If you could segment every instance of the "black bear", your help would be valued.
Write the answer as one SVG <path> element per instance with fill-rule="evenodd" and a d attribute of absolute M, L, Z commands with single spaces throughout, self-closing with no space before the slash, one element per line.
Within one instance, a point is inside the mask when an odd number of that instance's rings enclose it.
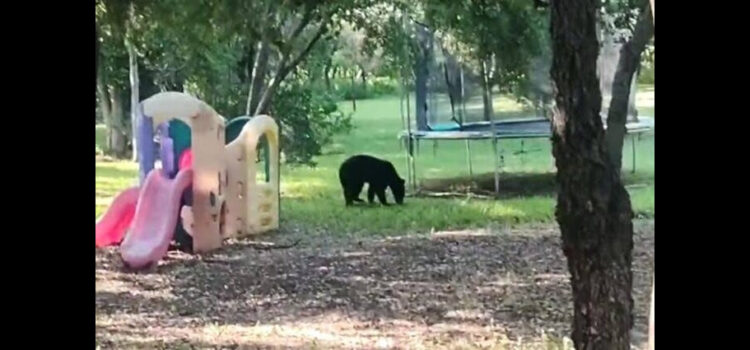
<path fill-rule="evenodd" d="M 355 155 L 343 162 L 339 170 L 339 178 L 343 189 L 345 201 L 347 206 L 351 205 L 354 202 L 364 202 L 358 197 L 361 191 L 364 183 L 368 183 L 368 202 L 373 203 L 375 194 L 383 205 L 388 205 L 385 194 L 386 187 L 389 187 L 397 203 L 402 205 L 405 194 L 404 179 L 400 178 L 392 163 L 367 155 Z"/>

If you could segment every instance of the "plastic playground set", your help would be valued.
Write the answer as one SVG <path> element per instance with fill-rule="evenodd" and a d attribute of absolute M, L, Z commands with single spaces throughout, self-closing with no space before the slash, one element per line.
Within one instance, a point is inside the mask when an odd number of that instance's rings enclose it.
<path fill-rule="evenodd" d="M 120 244 L 120 253 L 124 263 L 131 268 L 143 268 L 158 262 L 166 253 L 172 240 L 178 237 L 189 237 L 193 253 L 208 252 L 221 246 L 224 239 L 257 234 L 279 228 L 279 163 L 278 126 L 270 116 L 239 117 L 227 122 L 206 103 L 184 93 L 162 92 L 140 102 L 137 124 L 136 146 L 139 160 L 139 185 L 125 190 L 116 196 L 106 212 L 96 222 L 96 248 Z M 265 181 L 257 179 L 259 142 L 263 136 L 267 142 L 266 147 L 262 147 L 265 161 Z M 161 168 L 156 168 L 157 138 Z"/>

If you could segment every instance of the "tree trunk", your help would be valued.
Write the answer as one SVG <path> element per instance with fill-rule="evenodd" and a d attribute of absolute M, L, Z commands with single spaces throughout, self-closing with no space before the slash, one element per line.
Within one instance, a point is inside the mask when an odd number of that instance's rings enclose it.
<path fill-rule="evenodd" d="M 652 285 L 651 299 L 649 317 L 649 326 L 648 341 L 648 345 L 647 350 L 654 350 L 655 344 L 655 324 L 654 326 L 655 318 L 655 279 Z"/>
<path fill-rule="evenodd" d="M 649 321 L 649 337 L 648 350 L 655 350 L 655 277 L 652 285 L 651 302 Z M 655 0 L 650 0 L 652 19 L 652 24 L 654 24 L 655 19 L 654 4 Z"/>
<path fill-rule="evenodd" d="M 291 61 L 290 52 L 285 52 L 282 56 L 275 73 L 269 85 L 262 95 L 255 110 L 255 115 L 262 114 L 267 114 L 270 108 L 272 99 L 279 85 L 287 76 L 294 69 L 304 60 L 312 49 L 320 39 L 328 30 L 327 24 L 321 24 L 316 33 L 303 50 Z M 291 36 L 290 41 L 296 40 L 296 38 L 309 21 L 303 20 Z"/>
<path fill-rule="evenodd" d="M 103 152 L 106 154 L 111 154 L 112 151 L 111 146 L 112 142 L 110 129 L 112 124 L 111 121 L 111 108 L 109 92 L 107 87 L 104 83 L 102 75 L 100 70 L 97 75 L 97 92 L 98 96 L 99 108 L 102 114 L 102 118 L 106 126 L 105 141 Z"/>
<path fill-rule="evenodd" d="M 109 93 L 110 101 L 110 115 L 109 122 L 107 125 L 110 153 L 117 158 L 123 158 L 126 152 L 127 134 L 124 129 L 124 111 L 122 97 L 122 92 L 116 87 L 110 87 Z"/>
<path fill-rule="evenodd" d="M 426 58 L 418 59 L 415 75 L 415 105 L 416 111 L 415 115 L 417 127 L 418 130 L 428 130 L 427 111 L 427 74 L 428 76 Z"/>
<path fill-rule="evenodd" d="M 416 24 L 416 36 L 419 49 L 414 65 L 415 81 L 415 111 L 416 125 L 418 130 L 429 130 L 428 113 L 427 89 L 429 70 L 429 63 L 431 62 L 433 54 L 433 34 L 428 28 L 420 24 Z"/>
<path fill-rule="evenodd" d="M 551 72 L 556 91 L 556 107 L 553 117 L 553 153 L 556 159 L 558 191 L 556 214 L 562 236 L 562 247 L 568 263 L 574 300 L 574 310 L 572 339 L 577 349 L 630 350 L 630 330 L 633 324 L 632 275 L 631 269 L 633 242 L 632 213 L 629 196 L 608 158 L 606 151 L 602 121 L 600 114 L 602 98 L 596 68 L 599 47 L 596 30 L 597 15 L 599 7 L 599 0 L 551 1 L 551 32 L 553 47 L 553 61 Z"/>
<path fill-rule="evenodd" d="M 270 51 L 270 47 L 266 41 L 261 41 L 258 45 L 257 53 L 254 61 L 250 86 L 248 99 L 245 112 L 249 117 L 253 111 L 255 111 L 258 105 L 261 94 L 262 88 L 265 82 L 265 77 L 268 64 L 268 60 Z"/>
<path fill-rule="evenodd" d="M 324 78 L 327 91 L 331 92 L 331 79 L 329 75 L 329 74 L 331 70 L 331 60 L 329 59 L 326 64 L 324 68 Z"/>
<path fill-rule="evenodd" d="M 640 58 L 636 69 L 633 75 L 631 81 L 629 93 L 628 104 L 626 118 L 626 122 L 634 121 L 637 122 L 638 118 L 638 112 L 636 104 L 637 90 L 638 76 L 640 72 L 641 67 Z"/>
<path fill-rule="evenodd" d="M 350 75 L 351 83 L 351 88 L 350 90 L 352 103 L 353 111 L 356 112 L 356 94 L 355 87 L 356 89 L 355 80 L 356 71 L 352 70 Z"/>
<path fill-rule="evenodd" d="M 491 87 L 489 80 L 489 73 L 487 69 L 487 61 L 483 59 L 481 62 L 482 86 L 483 92 L 483 101 L 484 121 L 490 121 L 494 115 L 493 102 Z"/>
<path fill-rule="evenodd" d="M 277 68 L 276 73 L 263 93 L 256 107 L 255 111 L 253 115 L 267 114 L 270 107 L 271 100 L 277 88 L 280 83 L 286 76 L 289 72 L 284 70 L 288 56 L 283 56 L 279 63 Z"/>
<path fill-rule="evenodd" d="M 655 0 L 650 0 L 651 9 L 652 17 L 652 24 L 654 23 L 655 19 L 655 13 L 654 6 Z"/>
<path fill-rule="evenodd" d="M 606 140 L 609 158 L 619 175 L 622 159 L 622 149 L 625 135 L 628 112 L 631 108 L 630 104 L 634 102 L 634 96 L 631 96 L 632 88 L 634 84 L 642 53 L 653 34 L 653 25 L 650 16 L 650 7 L 646 4 L 640 14 L 633 35 L 626 43 L 621 46 L 619 58 L 611 88 L 612 95 L 608 110 Z"/>
<path fill-rule="evenodd" d="M 132 40 L 132 24 L 134 13 L 133 3 L 131 4 L 129 24 L 127 27 L 127 31 L 125 43 L 128 52 L 129 62 L 129 76 L 131 92 L 130 110 L 131 126 L 132 161 L 137 161 L 137 145 L 136 141 L 137 129 L 137 120 L 139 99 L 139 82 L 137 56 Z"/>
<path fill-rule="evenodd" d="M 363 95 L 366 95 L 367 87 L 367 73 L 364 68 L 365 67 L 360 66 L 361 74 L 361 78 Z"/>

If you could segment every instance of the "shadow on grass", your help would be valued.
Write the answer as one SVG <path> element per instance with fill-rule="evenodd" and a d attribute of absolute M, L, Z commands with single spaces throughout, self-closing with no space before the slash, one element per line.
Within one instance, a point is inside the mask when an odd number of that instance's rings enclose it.
<path fill-rule="evenodd" d="M 552 172 L 545 173 L 501 173 L 499 177 L 499 186 L 500 192 L 496 198 L 520 198 L 536 196 L 542 196 L 551 197 L 556 195 L 556 174 Z M 467 193 L 473 193 L 495 197 L 495 180 L 493 173 L 477 174 L 471 178 L 467 176 L 448 178 L 424 180 L 421 185 L 421 190 L 425 191 L 425 195 L 437 193 L 455 194 L 460 195 Z M 624 184 L 629 187 L 636 187 L 649 185 L 653 183 L 653 177 L 643 173 L 632 174 L 628 172 L 623 175 Z"/>
<path fill-rule="evenodd" d="M 477 200 L 468 200 L 464 198 L 424 198 L 406 197 L 404 205 L 396 205 L 389 194 L 388 202 L 393 204 L 386 207 L 379 204 L 359 204 L 346 207 L 342 196 L 333 196 L 310 199 L 284 199 L 281 209 L 283 224 L 294 223 L 317 229 L 311 234 L 320 235 L 388 236 L 401 235 L 407 232 L 428 232 L 434 230 L 474 227 L 483 227 L 500 224 L 517 224 L 531 222 L 547 222 L 553 220 L 554 202 L 552 198 L 537 197 L 497 201 Z"/>

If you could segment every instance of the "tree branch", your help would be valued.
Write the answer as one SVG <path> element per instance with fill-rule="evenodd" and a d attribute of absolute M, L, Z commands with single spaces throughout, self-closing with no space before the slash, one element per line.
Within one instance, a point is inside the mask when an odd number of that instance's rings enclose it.
<path fill-rule="evenodd" d="M 546 2 L 542 0 L 534 0 L 533 3 L 534 3 L 534 7 L 538 9 L 547 8 L 549 7 L 549 3 L 548 1 Z"/>
<path fill-rule="evenodd" d="M 305 11 L 302 18 L 297 26 L 293 31 L 290 36 L 285 48 L 282 49 L 287 53 L 291 52 L 291 51 L 294 46 L 293 44 L 294 42 L 308 24 L 309 24 L 313 17 L 313 7 L 309 6 L 306 3 L 305 7 Z"/>
<path fill-rule="evenodd" d="M 297 66 L 297 65 L 301 63 L 320 39 L 328 30 L 328 26 L 327 23 L 322 23 L 320 27 L 315 35 L 302 52 L 293 60 L 288 63 L 284 69 L 286 71 L 290 70 Z"/>
<path fill-rule="evenodd" d="M 641 11 L 632 36 L 620 49 L 620 55 L 611 87 L 611 98 L 607 115 L 607 129 L 605 136 L 610 161 L 618 173 L 621 169 L 622 149 L 626 127 L 629 99 L 632 93 L 631 86 L 640 62 L 641 55 L 653 33 L 654 26 L 651 17 L 650 7 L 647 3 Z"/>

